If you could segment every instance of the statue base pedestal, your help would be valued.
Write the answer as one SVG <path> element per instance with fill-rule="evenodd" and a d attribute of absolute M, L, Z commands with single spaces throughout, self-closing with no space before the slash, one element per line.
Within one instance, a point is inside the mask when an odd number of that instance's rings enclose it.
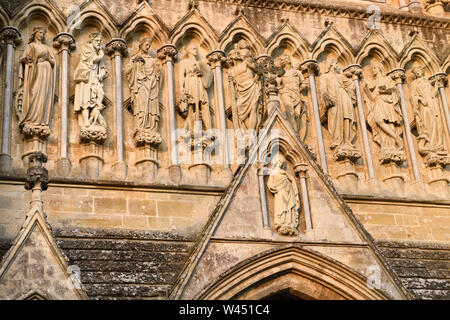
<path fill-rule="evenodd" d="M 386 170 L 386 174 L 383 180 L 383 181 L 390 189 L 392 191 L 396 193 L 401 192 L 403 192 L 405 179 L 404 175 L 401 172 L 399 167 L 396 163 L 392 162 L 390 163 L 382 165 L 384 166 Z"/>
<path fill-rule="evenodd" d="M 429 169 L 430 175 L 430 179 L 428 183 L 433 191 L 433 192 L 444 193 L 448 193 L 449 184 L 449 180 L 446 176 L 442 167 L 440 166 L 435 166 L 435 167 Z"/>
<path fill-rule="evenodd" d="M 200 163 L 202 164 L 196 164 L 189 166 L 189 171 L 192 175 L 194 178 L 195 182 L 199 184 L 200 185 L 207 185 L 211 174 L 211 167 L 209 164 L 205 163 Z"/>
<path fill-rule="evenodd" d="M 65 177 L 69 176 L 71 172 L 71 168 L 72 168 L 70 159 L 66 158 L 60 158 L 56 163 L 56 170 L 59 176 Z"/>
<path fill-rule="evenodd" d="M 337 180 L 342 190 L 342 191 L 351 193 L 356 191 L 359 178 L 357 172 L 356 174 L 354 162 L 350 159 L 345 159 L 345 160 L 337 162 L 339 167 L 338 171 Z"/>
<path fill-rule="evenodd" d="M 138 156 L 135 165 L 136 166 L 139 179 L 142 179 L 143 182 L 152 182 L 157 179 L 158 169 L 159 165 L 157 155 L 157 149 L 148 145 L 146 145 L 138 148 Z"/>
<path fill-rule="evenodd" d="M 6 154 L 0 154 L 0 174 L 8 175 L 10 173 L 12 165 L 12 159 L 10 155 Z"/>
<path fill-rule="evenodd" d="M 98 144 L 94 142 L 89 142 L 81 146 L 83 156 L 80 159 L 80 165 L 82 170 L 86 177 L 96 180 L 99 176 L 103 166 L 104 161 L 102 156 L 103 152 L 103 146 Z"/>

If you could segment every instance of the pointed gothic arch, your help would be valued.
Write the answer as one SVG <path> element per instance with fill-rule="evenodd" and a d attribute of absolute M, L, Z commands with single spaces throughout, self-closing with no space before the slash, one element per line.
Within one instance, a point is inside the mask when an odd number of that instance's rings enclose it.
<path fill-rule="evenodd" d="M 108 40 L 112 39 L 118 35 L 118 30 L 116 26 L 117 24 L 113 18 L 108 13 L 96 0 L 93 0 L 81 8 L 80 17 L 79 15 L 78 23 L 75 23 L 70 26 L 69 31 L 71 33 L 76 37 L 77 34 L 82 32 L 83 28 L 88 25 L 92 25 Z"/>
<path fill-rule="evenodd" d="M 153 37 L 153 41 L 158 48 L 165 44 L 169 42 L 169 31 L 167 27 L 156 13 L 150 7 L 147 2 L 143 2 L 134 14 L 125 22 L 121 28 L 120 33 L 120 38 L 127 40 L 127 38 L 133 35 L 137 31 L 141 30 L 146 33 Z"/>
<path fill-rule="evenodd" d="M 312 46 L 312 58 L 315 60 L 319 60 L 320 56 L 327 53 L 333 54 L 337 58 L 340 65 L 344 68 L 354 63 L 354 50 L 350 43 L 345 39 L 343 35 L 334 28 L 334 26 L 329 26 L 319 37 Z"/>
<path fill-rule="evenodd" d="M 417 33 L 406 47 L 405 47 L 400 55 L 401 57 L 399 65 L 400 65 L 400 68 L 406 69 L 407 65 L 412 61 L 420 61 L 423 66 L 426 73 L 430 76 L 440 72 L 440 62 L 433 50 L 420 38 Z"/>
<path fill-rule="evenodd" d="M 394 49 L 381 33 L 376 30 L 372 30 L 366 37 L 357 51 L 356 62 L 357 64 L 362 65 L 364 60 L 369 57 L 373 57 L 384 66 L 386 71 L 392 70 L 396 68 L 398 63 L 399 57 L 398 53 Z"/>
<path fill-rule="evenodd" d="M 391 298 L 379 290 L 369 287 L 367 278 L 343 264 L 317 252 L 294 245 L 289 247 L 279 248 L 269 250 L 243 261 L 213 281 L 211 285 L 200 292 L 196 298 L 207 300 L 248 299 L 252 300 L 263 299 L 273 294 L 288 290 L 300 299 L 337 300 L 385 300 Z"/>
<path fill-rule="evenodd" d="M 63 15 L 58 8 L 53 6 L 48 3 L 37 3 L 31 2 L 23 7 L 15 16 L 12 22 L 13 25 L 18 27 L 18 29 L 22 32 L 33 19 L 39 19 L 44 21 L 44 26 L 52 31 L 55 35 L 65 30 L 65 19 Z M 30 34 L 33 30 L 29 30 Z"/>
<path fill-rule="evenodd" d="M 219 48 L 227 54 L 232 48 L 233 44 L 241 39 L 245 39 L 249 44 L 252 51 L 255 57 L 265 54 L 266 41 L 259 33 L 250 23 L 244 15 L 240 14 L 223 32 L 220 37 L 220 43 Z"/>
<path fill-rule="evenodd" d="M 187 38 L 191 38 L 195 39 L 199 42 L 198 45 L 202 48 L 208 53 L 212 51 L 217 48 L 218 44 L 218 37 L 214 29 L 209 24 L 206 20 L 196 9 L 192 9 L 186 16 L 179 21 L 171 32 L 170 43 L 174 45 L 178 48 L 180 47 L 183 41 Z"/>
<path fill-rule="evenodd" d="M 266 50 L 268 54 L 273 57 L 277 49 L 284 48 L 288 48 L 291 52 L 291 56 L 297 60 L 301 62 L 311 58 L 311 46 L 307 40 L 303 38 L 299 32 L 288 22 L 286 22 L 269 38 Z"/>

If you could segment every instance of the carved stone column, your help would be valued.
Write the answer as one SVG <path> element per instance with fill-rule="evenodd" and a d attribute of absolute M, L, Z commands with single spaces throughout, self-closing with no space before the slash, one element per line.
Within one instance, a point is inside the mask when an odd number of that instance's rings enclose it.
<path fill-rule="evenodd" d="M 25 190 L 32 190 L 32 199 L 30 202 L 31 207 L 31 211 L 38 211 L 43 214 L 42 190 L 43 191 L 47 190 L 49 178 L 47 169 L 44 166 L 48 159 L 44 153 L 40 152 L 35 152 L 30 154 L 28 158 L 28 167 L 25 185 Z"/>
<path fill-rule="evenodd" d="M 360 87 L 360 80 L 362 73 L 362 69 L 360 65 L 349 65 L 344 71 L 345 74 L 354 81 L 356 93 L 358 114 L 359 114 L 359 124 L 361 128 L 365 155 L 370 180 L 376 179 L 373 161 L 369 140 L 367 128 L 365 115 L 362 101 L 362 97 Z"/>
<path fill-rule="evenodd" d="M 435 154 L 432 158 L 427 161 L 427 165 L 431 170 L 431 174 L 430 179 L 428 183 L 438 189 L 445 190 L 448 186 L 449 180 L 445 177 L 444 170 L 447 165 L 450 164 L 450 157 L 446 154 L 439 155 Z M 446 94 L 445 88 L 448 84 L 448 79 L 446 73 L 438 73 L 429 78 L 432 85 L 438 87 L 441 98 L 442 104 L 443 112 L 445 119 L 447 130 L 448 135 L 450 135 L 450 114 Z"/>
<path fill-rule="evenodd" d="M 306 227 L 307 231 L 312 230 L 312 224 L 310 208 L 309 198 L 307 190 L 307 186 L 306 181 L 308 177 L 307 173 L 308 169 L 308 165 L 304 163 L 300 163 L 302 164 L 295 165 L 294 168 L 296 175 L 300 180 L 300 183 L 302 198 L 303 207 L 304 211 Z"/>
<path fill-rule="evenodd" d="M 219 126 L 222 148 L 221 147 L 223 165 L 224 173 L 226 180 L 231 181 L 232 177 L 233 177 L 230 166 L 230 157 L 228 137 L 226 121 L 226 110 L 225 103 L 224 86 L 223 77 L 222 66 L 226 61 L 226 56 L 224 52 L 219 50 L 216 50 L 207 55 L 208 62 L 211 67 L 214 71 L 215 85 L 218 104 L 219 120 Z"/>
<path fill-rule="evenodd" d="M 450 113 L 445 89 L 448 85 L 448 81 L 447 74 L 445 73 L 439 73 L 429 78 L 433 86 L 437 86 L 439 89 L 440 94 L 442 103 L 443 110 L 446 121 L 448 132 L 450 135 Z"/>
<path fill-rule="evenodd" d="M 61 76 L 60 106 L 61 110 L 60 131 L 60 157 L 56 164 L 58 174 L 62 176 L 69 176 L 71 169 L 71 162 L 68 156 L 68 113 L 69 91 L 69 56 L 71 51 L 75 50 L 76 46 L 75 40 L 71 34 L 67 33 L 59 33 L 53 40 L 53 47 L 59 50 L 61 58 L 60 62 L 61 66 Z"/>
<path fill-rule="evenodd" d="M 393 79 L 396 85 L 400 95 L 400 101 L 403 119 L 408 147 L 413 171 L 414 181 L 417 182 L 421 181 L 421 177 L 419 171 L 415 148 L 410 128 L 410 124 L 409 117 L 407 113 L 406 104 L 403 88 L 403 83 L 406 79 L 405 74 L 405 69 L 395 69 L 386 74 Z"/>
<path fill-rule="evenodd" d="M 268 202 L 267 198 L 266 189 L 265 176 L 269 175 L 269 171 L 265 164 L 266 163 L 260 162 L 258 165 L 258 171 L 257 169 L 258 178 L 259 194 L 260 192 L 261 210 L 264 232 L 271 236 L 270 221 L 270 217 L 268 209 Z"/>
<path fill-rule="evenodd" d="M 445 5 L 447 5 L 450 1 L 448 0 L 425 0 L 425 11 L 430 14 L 435 15 L 441 15 L 445 14 Z"/>
<path fill-rule="evenodd" d="M 174 65 L 174 61 L 176 61 L 178 52 L 175 46 L 168 44 L 160 48 L 157 52 L 157 56 L 165 67 L 167 90 L 168 112 L 168 122 L 169 138 L 167 139 L 168 143 L 168 149 L 170 153 L 169 160 L 169 176 L 171 181 L 176 184 L 180 184 L 182 177 L 181 170 L 179 163 L 176 132 L 175 101 L 176 101 L 175 94 Z"/>
<path fill-rule="evenodd" d="M 115 38 L 106 44 L 106 48 L 105 53 L 111 56 L 114 61 L 115 79 L 115 99 L 116 127 L 117 161 L 113 166 L 113 170 L 117 177 L 121 179 L 125 179 L 127 175 L 127 166 L 125 161 L 124 152 L 123 122 L 123 107 L 122 84 L 122 57 L 127 55 L 127 45 L 125 41 L 119 38 Z"/>
<path fill-rule="evenodd" d="M 14 49 L 21 41 L 21 33 L 14 27 L 4 27 L 0 32 L 0 37 L 6 44 L 6 67 L 5 84 L 2 129 L 2 147 L 0 157 L 0 172 L 6 174 L 10 172 L 12 161 L 10 154 L 10 139 L 11 117 L 12 98 L 13 76 L 14 54 Z"/>
<path fill-rule="evenodd" d="M 320 163 L 322 167 L 323 172 L 327 175 L 329 174 L 328 169 L 325 150 L 324 142 L 320 117 L 319 104 L 316 83 L 315 77 L 318 73 L 318 66 L 317 61 L 313 60 L 307 60 L 302 63 L 300 67 L 303 74 L 309 78 L 312 97 L 313 110 L 314 114 L 314 121 L 316 130 L 318 149 L 320 159 Z"/>

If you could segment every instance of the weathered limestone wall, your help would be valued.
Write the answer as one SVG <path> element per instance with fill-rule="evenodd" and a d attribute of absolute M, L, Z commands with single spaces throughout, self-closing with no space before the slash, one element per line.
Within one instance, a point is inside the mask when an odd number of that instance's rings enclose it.
<path fill-rule="evenodd" d="M 214 192 L 172 191 L 162 190 L 158 192 L 143 189 L 111 188 L 105 187 L 101 188 L 93 186 L 89 189 L 87 186 L 53 185 L 46 192 L 44 198 L 44 207 L 50 224 L 55 227 L 115 229 L 123 229 L 176 232 L 195 237 L 216 205 L 220 193 Z M 0 184 L 2 201 L 0 238 L 4 240 L 12 240 L 23 224 L 31 196 L 29 192 L 23 189 L 23 185 L 19 184 L 12 186 L 8 184 Z"/>
<path fill-rule="evenodd" d="M 378 161 L 378 148 L 369 131 L 369 145 L 372 152 L 377 181 L 369 181 L 367 160 L 364 155 L 353 167 L 359 179 L 355 182 L 339 181 L 338 176 L 342 169 L 329 150 L 330 136 L 326 128 L 322 127 L 330 175 L 366 228 L 375 238 L 438 242 L 449 242 L 448 180 L 437 186 L 430 186 L 431 174 L 418 153 L 413 110 L 409 97 L 412 61 L 423 62 L 426 77 L 450 70 L 449 51 L 448 13 L 438 16 L 426 11 L 422 0 L 422 13 L 399 10 L 400 1 L 302 1 L 281 6 L 251 0 L 244 5 L 229 1 L 198 1 L 196 6 L 189 7 L 189 1 L 159 0 L 139 6 L 136 1 L 94 1 L 81 9 L 81 27 L 73 30 L 66 24 L 70 5 L 81 5 L 83 1 L 57 1 L 58 9 L 43 0 L 28 2 L 20 1 L 15 9 L 9 1 L 5 7 L 11 15 L 0 13 L 0 27 L 15 26 L 22 35 L 22 42 L 15 48 L 12 90 L 17 91 L 19 80 L 19 63 L 34 27 L 39 26 L 47 28 L 47 44 L 51 47 L 53 38 L 62 31 L 70 31 L 77 42 L 77 49 L 71 52 L 69 60 L 68 153 L 72 166 L 69 174 L 63 177 L 57 166 L 61 150 L 60 132 L 61 126 L 61 58 L 57 51 L 57 98 L 50 123 L 52 133 L 42 147 L 49 158 L 47 165 L 51 177 L 60 182 L 51 184 L 44 197 L 44 207 L 50 222 L 56 226 L 176 231 L 194 234 L 198 232 L 215 206 L 228 181 L 224 177 L 222 165 L 214 165 L 209 183 L 199 183 L 197 174 L 189 171 L 189 165 L 181 164 L 183 183 L 197 188 L 183 187 L 171 182 L 170 170 L 168 74 L 163 66 L 162 73 L 160 130 L 163 140 L 158 149 L 159 167 L 155 185 L 140 186 L 142 177 L 135 164 L 140 155 L 133 141 L 134 117 L 124 106 L 123 115 L 125 161 L 128 167 L 127 178 L 117 176 L 114 168 L 118 155 L 116 117 L 115 70 L 110 56 L 103 58 L 109 75 L 104 84 L 107 108 L 102 112 L 108 125 L 108 137 L 99 152 L 102 162 L 98 178 L 87 177 L 80 163 L 83 153 L 79 140 L 79 123 L 73 112 L 74 81 L 73 76 L 80 59 L 81 49 L 92 32 L 101 31 L 103 45 L 115 38 L 122 38 L 127 44 L 130 53 L 122 59 L 123 67 L 130 62 L 130 56 L 136 52 L 139 40 L 144 36 L 153 35 L 152 51 L 168 43 L 176 45 L 182 59 L 187 44 L 197 42 L 202 58 L 215 49 L 222 49 L 227 55 L 238 38 L 248 39 L 255 58 L 266 53 L 275 59 L 286 53 L 290 55 L 296 68 L 306 59 L 317 59 L 321 73 L 330 57 L 337 57 L 341 70 L 356 62 L 362 65 L 363 73 L 361 84 L 370 77 L 370 64 L 374 61 L 383 62 L 387 72 L 395 68 L 406 68 L 405 99 L 410 122 L 402 127 L 407 161 L 398 169 L 404 180 L 400 188 L 386 188 L 382 181 L 387 171 Z M 0 238 L 12 239 L 23 221 L 30 195 L 21 189 L 27 167 L 23 156 L 29 146 L 20 133 L 13 103 L 11 108 L 10 137 L 12 167 L 0 186 Z M 317 137 L 312 109 L 312 95 L 310 90 L 307 96 L 310 118 L 310 133 L 305 142 L 318 156 Z M 371 16 L 366 10 L 370 4 L 381 8 L 381 22 L 376 32 L 370 32 L 367 23 Z M 219 116 L 217 91 L 214 84 L 208 91 L 213 111 L 213 126 L 218 128 Z M 175 101 L 180 97 L 179 61 L 174 61 Z M 6 50 L 2 49 L 2 71 L 1 93 L 5 92 Z M 406 131 L 413 128 L 412 138 L 416 153 L 411 156 L 406 141 Z M 122 80 L 124 103 L 131 97 L 126 77 L 123 73 Z M 415 181 L 411 157 L 417 158 L 421 181 Z M 314 198 L 315 184 L 311 183 L 311 204 L 318 208 L 323 199 Z M 358 139 L 354 145 L 363 151 L 362 130 L 358 124 Z M 177 127 L 183 127 L 184 118 L 175 112 Z M 356 201 L 357 195 L 371 196 L 373 201 Z M 344 6 L 348 11 L 324 10 L 326 6 L 335 8 Z M 445 143 L 449 149 L 449 133 L 444 125 Z M 3 115 L 4 94 L 0 98 L 0 109 Z M 232 128 L 232 119 L 226 118 L 227 127 Z M 441 175 L 448 179 L 448 168 Z M 368 109 L 365 102 L 363 106 L 367 116 Z M 448 98 L 450 89 L 444 88 Z"/>

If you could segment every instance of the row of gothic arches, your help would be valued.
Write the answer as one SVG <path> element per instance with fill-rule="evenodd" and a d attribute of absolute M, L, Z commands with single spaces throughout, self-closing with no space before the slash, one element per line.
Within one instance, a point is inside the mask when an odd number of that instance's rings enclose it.
<path fill-rule="evenodd" d="M 310 43 L 288 20 L 284 20 L 275 32 L 269 38 L 265 39 L 241 12 L 234 21 L 219 34 L 214 28 L 200 13 L 197 9 L 191 9 L 171 30 L 153 10 L 147 2 L 143 2 L 133 14 L 120 26 L 113 16 L 97 1 L 87 2 L 79 8 L 73 8 L 72 14 L 68 17 L 50 1 L 30 2 L 13 17 L 9 18 L 6 12 L 0 7 L 0 26 L 12 25 L 17 27 L 25 37 L 37 24 L 48 28 L 50 35 L 55 35 L 61 32 L 71 32 L 75 37 L 86 28 L 93 28 L 101 31 L 106 42 L 114 38 L 121 38 L 128 42 L 139 33 L 153 36 L 153 45 L 156 49 L 167 43 L 173 44 L 179 48 L 186 42 L 195 41 L 204 55 L 218 49 L 226 53 L 231 50 L 233 45 L 237 40 L 242 38 L 248 41 L 255 57 L 265 54 L 271 55 L 275 58 L 284 54 L 289 54 L 298 63 L 308 59 L 322 60 L 329 55 L 335 56 L 343 68 L 352 64 L 363 64 L 368 57 L 376 57 L 384 66 L 387 71 L 397 68 L 407 68 L 412 60 L 419 60 L 425 68 L 427 74 L 431 75 L 441 72 L 448 72 L 450 68 L 450 55 L 442 61 L 423 39 L 416 32 L 401 52 L 397 52 L 379 30 L 371 30 L 357 48 L 353 47 L 343 34 L 338 31 L 332 23 L 327 26 L 314 43 Z"/>

